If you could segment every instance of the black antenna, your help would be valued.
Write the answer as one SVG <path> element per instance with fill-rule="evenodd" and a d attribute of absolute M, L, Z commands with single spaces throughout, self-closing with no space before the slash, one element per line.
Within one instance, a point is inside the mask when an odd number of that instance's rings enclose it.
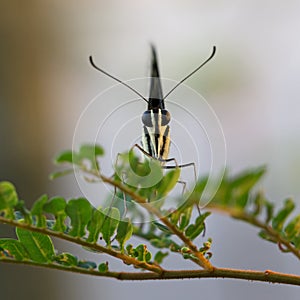
<path fill-rule="evenodd" d="M 208 62 L 212 59 L 216 52 L 216 46 L 213 46 L 213 49 L 211 54 L 207 60 L 205 61 L 198 67 L 193 71 L 190 73 L 179 82 L 164 96 L 163 100 L 165 100 L 177 87 L 190 77 L 206 64 Z"/>
<path fill-rule="evenodd" d="M 141 94 L 133 88 L 121 80 L 113 76 L 107 72 L 95 65 L 95 63 L 93 61 L 92 56 L 89 56 L 89 60 L 92 66 L 97 70 L 101 72 L 111 78 L 120 83 L 128 88 L 140 97 L 145 101 L 148 103 L 148 100 Z"/>

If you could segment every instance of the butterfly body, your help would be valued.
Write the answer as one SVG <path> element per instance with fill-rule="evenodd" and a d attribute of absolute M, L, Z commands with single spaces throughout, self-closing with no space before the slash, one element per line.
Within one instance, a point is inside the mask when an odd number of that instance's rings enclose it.
<path fill-rule="evenodd" d="M 212 59 L 216 52 L 216 48 L 214 45 L 211 55 L 199 66 L 175 85 L 167 94 L 163 95 L 158 66 L 156 52 L 154 46 L 151 47 L 152 53 L 151 80 L 150 83 L 150 92 L 149 99 L 147 99 L 140 93 L 134 89 L 125 82 L 112 75 L 95 65 L 91 55 L 89 58 L 90 62 L 94 68 L 118 82 L 132 91 L 147 103 L 147 109 L 142 116 L 143 129 L 142 140 L 142 147 L 137 144 L 133 146 L 138 148 L 147 156 L 158 160 L 162 162 L 162 166 L 165 162 L 175 162 L 175 166 L 163 166 L 163 168 L 167 169 L 180 167 L 194 166 L 194 163 L 190 163 L 181 165 L 178 165 L 175 158 L 168 158 L 170 146 L 170 128 L 169 123 L 171 118 L 170 113 L 166 110 L 164 101 L 175 89 Z"/>
<path fill-rule="evenodd" d="M 151 72 L 150 93 L 148 103 L 147 111 L 144 112 L 142 116 L 143 130 L 142 145 L 145 152 L 149 154 L 149 156 L 162 161 L 165 161 L 168 157 L 170 145 L 170 126 L 168 125 L 170 121 L 170 114 L 165 108 L 165 106 L 159 72 L 156 52 L 154 47 L 152 45 L 152 57 Z"/>

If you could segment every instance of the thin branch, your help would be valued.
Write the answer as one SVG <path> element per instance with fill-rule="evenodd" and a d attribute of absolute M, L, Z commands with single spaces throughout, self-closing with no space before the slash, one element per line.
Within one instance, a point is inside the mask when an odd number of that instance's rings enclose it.
<path fill-rule="evenodd" d="M 160 274 L 165 271 L 159 266 L 140 261 L 132 257 L 115 250 L 108 248 L 96 243 L 92 244 L 80 238 L 71 236 L 63 233 L 50 230 L 46 228 L 41 228 L 24 223 L 21 223 L 15 220 L 10 220 L 0 216 L 0 223 L 7 224 L 17 227 L 44 234 L 53 236 L 74 243 L 87 247 L 98 252 L 102 252 L 119 259 L 123 261 L 126 265 L 133 265 L 136 267 Z"/>
<path fill-rule="evenodd" d="M 219 205 L 211 204 L 210 204 L 206 207 L 217 212 L 222 212 L 236 219 L 244 221 L 253 225 L 265 231 L 266 232 L 277 241 L 280 246 L 279 245 L 279 249 L 283 244 L 285 247 L 285 252 L 290 252 L 294 254 L 299 260 L 300 258 L 300 251 L 297 249 L 287 240 L 270 226 L 256 218 L 252 215 L 244 211 Z"/>
<path fill-rule="evenodd" d="M 184 242 L 187 247 L 191 250 L 198 260 L 192 260 L 202 267 L 207 270 L 213 270 L 214 268 L 212 265 L 198 249 L 188 237 L 173 224 L 169 221 L 167 217 L 162 214 L 158 209 L 149 203 L 148 203 L 146 199 L 140 196 L 134 192 L 126 186 L 119 182 L 114 181 L 112 178 L 109 178 L 98 173 L 92 172 L 93 175 L 101 178 L 103 182 L 108 183 L 118 188 L 122 191 L 130 196 L 150 213 L 154 215 L 160 219 L 174 234 Z"/>
<path fill-rule="evenodd" d="M 113 271 L 102 272 L 91 269 L 87 269 L 71 266 L 67 266 L 51 263 L 46 264 L 29 261 L 18 261 L 8 258 L 0 258 L 0 262 L 43 267 L 89 275 L 101 277 L 108 277 L 126 281 L 162 280 L 188 279 L 214 278 L 227 278 L 274 283 L 285 284 L 300 286 L 300 275 L 288 274 L 278 272 L 274 272 L 270 270 L 263 271 L 241 270 L 237 269 L 217 268 L 213 270 L 165 270 L 163 273 L 159 274 L 151 272 L 111 272 Z"/>

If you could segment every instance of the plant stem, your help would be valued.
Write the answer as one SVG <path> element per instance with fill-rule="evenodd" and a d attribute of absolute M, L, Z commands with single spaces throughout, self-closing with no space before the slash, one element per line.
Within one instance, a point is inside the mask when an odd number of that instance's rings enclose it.
<path fill-rule="evenodd" d="M 94 176 L 100 177 L 102 181 L 110 184 L 118 188 L 122 191 L 130 196 L 150 213 L 154 215 L 160 219 L 175 235 L 177 235 L 193 253 L 197 258 L 199 260 L 192 260 L 202 267 L 207 270 L 213 270 L 214 268 L 212 265 L 197 248 L 190 239 L 186 237 L 184 233 L 178 229 L 175 225 L 170 222 L 167 217 L 162 214 L 158 209 L 149 203 L 148 203 L 146 199 L 140 196 L 134 192 L 126 186 L 119 182 L 115 182 L 113 179 L 106 177 L 101 174 L 93 173 Z"/>
<path fill-rule="evenodd" d="M 285 252 L 290 252 L 294 254 L 299 260 L 300 258 L 300 251 L 297 249 L 287 240 L 270 226 L 256 218 L 252 215 L 244 211 L 233 208 L 225 207 L 220 205 L 216 205 L 212 204 L 214 205 L 209 205 L 208 208 L 210 208 L 217 212 L 220 211 L 225 213 L 229 215 L 233 218 L 244 221 L 253 225 L 265 231 L 266 232 L 277 241 L 280 246 L 284 245 L 286 249 Z M 282 248 L 279 247 L 281 250 L 282 252 Z"/>
<path fill-rule="evenodd" d="M 298 275 L 275 272 L 269 270 L 263 271 L 244 270 L 223 268 L 215 268 L 212 270 L 165 270 L 160 274 L 152 272 L 114 272 L 110 271 L 106 272 L 101 272 L 91 269 L 86 269 L 73 266 L 67 266 L 51 263 L 47 264 L 30 261 L 18 261 L 8 258 L 0 258 L 0 262 L 36 266 L 43 267 L 77 273 L 101 277 L 108 277 L 126 281 L 162 280 L 202 278 L 231 278 L 245 280 L 257 281 L 273 283 L 287 284 L 300 286 L 300 276 Z"/>
<path fill-rule="evenodd" d="M 156 273 L 161 273 L 165 271 L 159 266 L 140 261 L 132 257 L 122 253 L 96 243 L 92 244 L 80 238 L 71 236 L 63 233 L 50 230 L 51 229 L 37 227 L 29 224 L 19 222 L 14 220 L 10 220 L 0 216 L 0 223 L 8 224 L 17 227 L 44 234 L 49 235 L 81 245 L 87 247 L 96 251 L 105 253 L 113 257 L 117 258 L 121 260 L 126 264 L 131 265 Z"/>

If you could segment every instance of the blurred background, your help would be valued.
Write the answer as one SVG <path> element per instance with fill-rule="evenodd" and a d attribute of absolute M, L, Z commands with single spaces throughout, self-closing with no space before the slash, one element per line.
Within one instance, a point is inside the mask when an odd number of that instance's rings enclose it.
<path fill-rule="evenodd" d="M 288 196 L 293 196 L 299 203 L 300 147 L 300 100 L 300 40 L 298 32 L 300 27 L 300 1 L 294 0 L 283 2 L 249 0 L 228 2 L 216 0 L 156 1 L 103 1 L 13 0 L 7 1 L 1 0 L 0 8 L 0 180 L 11 180 L 17 187 L 20 198 L 25 199 L 28 207 L 37 197 L 46 192 L 51 196 L 58 194 L 69 197 L 82 195 L 74 176 L 52 182 L 48 181 L 48 174 L 55 169 L 51 161 L 53 156 L 60 151 L 71 147 L 75 128 L 81 114 L 93 97 L 115 83 L 91 68 L 87 57 L 92 54 L 100 66 L 125 80 L 147 76 L 149 71 L 149 43 L 154 42 L 158 49 L 161 71 L 164 77 L 178 81 L 203 61 L 209 54 L 213 45 L 217 45 L 217 54 L 212 62 L 186 83 L 204 96 L 217 114 L 225 134 L 227 149 L 227 165 L 232 173 L 248 168 L 266 164 L 269 171 L 261 184 L 269 198 L 278 203 Z M 294 287 L 233 280 L 211 279 L 159 282 L 123 282 L 11 265 L 0 265 L 0 286 L 2 299 L 92 299 L 141 298 L 145 300 L 166 297 L 179 300 L 185 297 L 219 299 L 254 299 L 263 297 L 267 299 L 299 299 L 299 291 Z M 275 246 L 258 239 L 256 230 L 223 217 L 213 216 L 208 222 L 207 236 L 213 237 L 213 263 L 217 266 L 279 271 L 299 274 L 300 269 L 295 258 L 288 254 L 282 255 Z M 1 236 L 12 235 L 12 229 L 1 224 L 0 231 Z M 167 264 L 175 269 L 177 262 L 170 257 Z M 86 128 L 86 140 L 89 141 L 89 131 L 94 128 Z M 180 146 L 185 141 L 183 137 L 175 142 Z M 99 120 L 105 117 L 99 110 Z M 69 249 L 70 245 L 64 245 L 64 250 Z M 109 144 L 104 140 L 104 147 Z"/>

